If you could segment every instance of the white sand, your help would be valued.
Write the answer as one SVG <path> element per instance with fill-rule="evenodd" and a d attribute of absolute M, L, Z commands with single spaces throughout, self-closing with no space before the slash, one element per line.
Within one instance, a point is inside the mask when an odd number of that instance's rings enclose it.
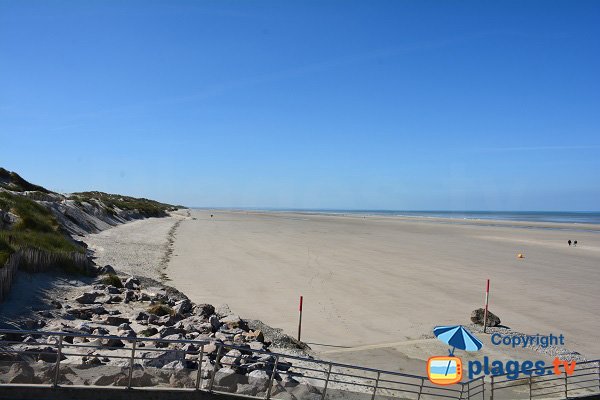
<path fill-rule="evenodd" d="M 177 222 L 185 218 L 185 213 L 180 211 L 171 214 L 171 216 L 162 218 L 150 218 L 131 222 L 108 229 L 96 234 L 85 235 L 82 239 L 94 253 L 96 265 L 103 266 L 109 264 L 119 271 L 130 275 L 143 276 L 159 280 L 165 263 L 165 255 L 169 248 L 168 236 L 170 231 Z"/>
<path fill-rule="evenodd" d="M 600 233 L 484 225 L 489 223 L 457 223 L 409 218 L 308 215 L 287 213 L 231 212 L 194 210 L 191 215 L 198 219 L 184 221 L 179 228 L 173 257 L 167 269 L 172 284 L 197 302 L 226 303 L 243 317 L 260 319 L 272 326 L 279 327 L 296 336 L 298 297 L 304 295 L 303 342 L 358 348 L 354 350 L 312 345 L 313 348 L 339 360 L 353 360 L 367 353 L 381 365 L 390 366 L 391 349 L 402 349 L 404 341 L 419 339 L 436 325 L 469 323 L 470 312 L 483 304 L 485 279 L 491 278 L 491 310 L 501 317 L 503 324 L 523 333 L 564 334 L 568 348 L 578 351 L 590 359 L 600 358 L 600 343 L 596 340 L 600 325 Z M 568 238 L 579 240 L 579 247 L 567 247 Z M 525 253 L 525 259 L 516 259 L 516 253 Z"/>
<path fill-rule="evenodd" d="M 429 355 L 445 355 L 446 347 L 436 340 L 421 340 L 435 325 L 468 324 L 471 310 L 483 305 L 485 279 L 491 278 L 491 310 L 500 316 L 504 324 L 521 333 L 564 334 L 567 348 L 578 351 L 589 359 L 600 358 L 600 343 L 596 340 L 600 325 L 600 232 L 541 229 L 552 224 L 530 224 L 536 228 L 512 227 L 513 223 L 468 222 L 409 218 L 310 215 L 287 213 L 234 212 L 192 210 L 192 218 L 182 220 L 175 236 L 174 252 L 166 271 L 172 285 L 185 293 L 195 302 L 226 303 L 244 318 L 256 318 L 296 336 L 298 297 L 302 294 L 305 299 L 302 337 L 321 357 L 381 368 L 423 373 L 424 361 Z M 131 273 L 155 277 L 166 246 L 166 235 L 178 217 L 133 222 L 86 238 L 97 250 L 101 261 Z M 490 345 L 488 337 L 483 337 L 484 351 L 475 355 L 544 359 L 539 354 L 495 348 Z M 578 240 L 579 247 L 567 247 L 567 239 Z M 516 259 L 516 253 L 525 253 L 525 259 Z M 575 227 L 561 224 L 562 229 Z"/>

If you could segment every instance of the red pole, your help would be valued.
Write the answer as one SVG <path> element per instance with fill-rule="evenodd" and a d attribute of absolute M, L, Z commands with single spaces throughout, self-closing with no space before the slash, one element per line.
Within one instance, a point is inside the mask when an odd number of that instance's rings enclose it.
<path fill-rule="evenodd" d="M 298 334 L 298 341 L 300 341 L 301 337 L 301 332 L 302 316 L 303 300 L 303 296 L 300 296 L 299 309 L 299 315 Z"/>
<path fill-rule="evenodd" d="M 485 303 L 484 320 L 484 331 L 482 332 L 486 333 L 487 325 L 488 308 L 489 296 L 490 283 L 490 279 L 487 279 L 487 283 L 485 299 Z"/>

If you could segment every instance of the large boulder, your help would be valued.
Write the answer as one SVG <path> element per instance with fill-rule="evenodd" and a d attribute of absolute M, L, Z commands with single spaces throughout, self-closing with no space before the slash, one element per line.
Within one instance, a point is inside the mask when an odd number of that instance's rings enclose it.
<path fill-rule="evenodd" d="M 192 306 L 193 306 L 190 300 L 186 299 L 174 303 L 176 304 L 173 307 L 173 311 L 174 309 L 175 313 L 182 314 L 187 314 L 191 312 L 192 310 Z"/>
<path fill-rule="evenodd" d="M 484 325 L 484 320 L 485 310 L 482 308 L 474 310 L 471 314 L 471 321 L 476 324 L 480 325 Z M 497 326 L 501 324 L 500 318 L 488 310 L 487 319 L 487 327 L 493 327 Z"/>
<path fill-rule="evenodd" d="M 36 383 L 35 374 L 33 368 L 27 364 L 23 362 L 15 362 L 10 368 L 6 376 L 7 383 L 26 384 Z"/>

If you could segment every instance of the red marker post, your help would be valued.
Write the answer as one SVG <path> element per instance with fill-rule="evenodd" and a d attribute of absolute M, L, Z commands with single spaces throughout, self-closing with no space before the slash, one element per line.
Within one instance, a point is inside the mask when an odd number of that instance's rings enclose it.
<path fill-rule="evenodd" d="M 299 309 L 299 315 L 298 334 L 298 341 L 300 341 L 301 337 L 301 332 L 302 316 L 303 300 L 303 296 L 300 296 Z"/>
<path fill-rule="evenodd" d="M 487 279 L 486 293 L 485 298 L 485 302 L 484 321 L 484 328 L 483 332 L 486 333 L 487 325 L 488 308 L 489 296 L 490 283 L 490 279 Z"/>

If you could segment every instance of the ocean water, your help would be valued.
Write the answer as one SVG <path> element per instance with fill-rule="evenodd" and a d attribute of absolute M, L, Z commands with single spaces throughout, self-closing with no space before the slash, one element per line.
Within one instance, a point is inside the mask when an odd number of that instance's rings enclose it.
<path fill-rule="evenodd" d="M 316 210 L 277 210 L 280 211 L 292 211 L 308 213 L 340 214 L 361 215 L 379 215 L 434 218 L 446 218 L 466 220 L 494 220 L 513 221 L 536 222 L 569 223 L 592 224 L 600 224 L 600 212 L 552 212 L 530 211 L 412 211 L 390 210 L 340 210 L 326 209 Z"/>

